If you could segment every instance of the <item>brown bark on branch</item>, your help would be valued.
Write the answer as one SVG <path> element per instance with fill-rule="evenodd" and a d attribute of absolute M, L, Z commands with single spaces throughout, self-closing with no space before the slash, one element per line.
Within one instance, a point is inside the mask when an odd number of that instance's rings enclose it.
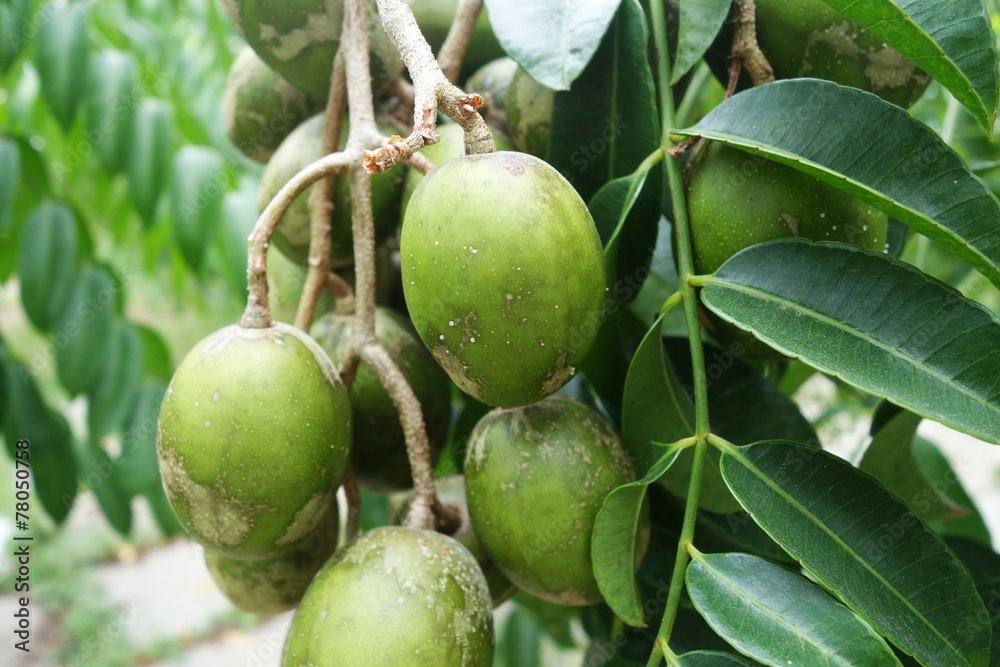
<path fill-rule="evenodd" d="M 757 44 L 756 36 L 755 5 L 754 0 L 733 0 L 734 5 L 736 25 L 731 57 L 734 62 L 739 62 L 746 70 L 754 86 L 774 81 L 774 76 L 772 68 Z M 730 89 L 735 90 L 731 71 Z M 740 71 L 734 67 L 736 77 Z M 733 94 L 727 90 L 727 97 Z"/>
<path fill-rule="evenodd" d="M 437 61 L 442 72 L 451 83 L 456 83 L 471 36 L 482 8 L 483 0 L 459 0 L 453 21 L 445 40 L 440 49 Z"/>

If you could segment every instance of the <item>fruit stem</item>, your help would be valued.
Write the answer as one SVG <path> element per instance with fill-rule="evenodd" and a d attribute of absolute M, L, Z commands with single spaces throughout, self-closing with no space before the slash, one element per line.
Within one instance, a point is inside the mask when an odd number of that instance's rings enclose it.
<path fill-rule="evenodd" d="M 459 75 L 461 66 L 472 34 L 483 4 L 483 0 L 459 0 L 451 26 L 444 42 L 440 48 L 437 61 L 439 67 L 445 76 L 450 82 L 455 83 Z"/>
<path fill-rule="evenodd" d="M 335 176 L 331 174 L 320 180 L 311 190 L 308 201 L 311 236 L 310 240 L 309 267 L 295 318 L 295 326 L 307 332 L 312 322 L 316 304 L 322 289 L 328 281 L 330 259 L 332 195 Z M 346 88 L 345 65 L 343 54 L 338 50 L 333 67 L 330 90 L 327 103 L 321 150 L 323 156 L 337 151 L 346 103 Z"/>
<path fill-rule="evenodd" d="M 435 59 L 429 45 L 419 29 L 409 5 L 403 0 L 378 0 L 378 10 L 386 33 L 397 48 L 414 84 L 414 125 L 412 133 L 405 139 L 395 136 L 376 150 L 365 152 L 364 164 L 369 173 L 383 173 L 399 162 L 407 159 L 424 146 L 436 143 L 439 139 L 435 130 L 438 110 L 450 117 L 465 130 L 466 154 L 492 153 L 496 150 L 489 128 L 476 109 L 483 104 L 479 95 L 468 95 L 448 80 Z"/>
<path fill-rule="evenodd" d="M 735 34 L 730 58 L 734 63 L 738 61 L 747 72 L 754 86 L 775 81 L 773 70 L 758 45 L 756 37 L 755 0 L 734 0 Z M 727 97 L 732 93 L 727 92 Z"/>
<path fill-rule="evenodd" d="M 707 378 L 695 290 L 689 280 L 693 273 L 693 255 L 684 189 L 679 163 L 672 157 L 666 157 L 665 162 L 670 188 L 677 239 L 678 266 L 680 283 L 679 288 L 682 297 L 689 339 L 694 385 L 694 396 L 696 421 L 694 435 L 696 441 L 683 523 L 663 618 L 657 634 L 657 646 L 667 648 L 672 628 L 680 603 L 688 557 L 687 546 L 693 539 L 709 432 L 709 417 L 707 397 Z M 670 133 L 674 128 L 674 108 L 672 90 L 669 83 L 670 66 L 663 3 L 653 2 L 651 6 L 654 39 L 659 56 L 657 71 L 660 87 L 662 130 L 661 138 L 664 148 L 668 146 Z"/>

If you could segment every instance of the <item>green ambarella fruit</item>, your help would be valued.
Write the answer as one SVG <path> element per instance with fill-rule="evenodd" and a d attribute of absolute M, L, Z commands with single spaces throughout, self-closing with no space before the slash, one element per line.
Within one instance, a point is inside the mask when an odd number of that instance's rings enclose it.
<path fill-rule="evenodd" d="M 458 157 L 436 167 L 418 185 L 405 213 L 401 242 L 401 263 L 404 293 L 411 318 L 423 342 L 460 388 L 479 401 L 496 406 L 510 407 L 535 403 L 567 383 L 588 351 L 602 317 L 606 278 L 601 243 L 591 215 L 575 190 L 554 168 L 532 156 L 512 151 Z"/>
<path fill-rule="evenodd" d="M 488 104 L 490 112 L 489 121 L 506 128 L 507 118 L 507 97 L 514 76 L 519 68 L 516 62 L 508 57 L 502 57 L 491 61 L 481 67 L 470 76 L 464 88 L 467 92 L 480 94 Z"/>
<path fill-rule="evenodd" d="M 516 587 L 499 569 L 493 562 L 472 527 L 466 498 L 465 479 L 462 474 L 435 478 L 435 489 L 439 501 L 457 513 L 458 527 L 451 533 L 452 537 L 462 543 L 475 557 L 488 584 L 494 608 L 516 593 Z M 416 493 L 412 491 L 390 497 L 390 520 L 397 525 L 402 524 L 408 513 Z"/>
<path fill-rule="evenodd" d="M 412 475 L 407 454 L 404 434 L 397 411 L 388 393 L 372 370 L 362 362 L 350 389 L 350 395 L 353 414 L 353 444 L 351 454 L 352 467 L 359 484 L 372 491 L 386 493 L 412 487 Z M 450 420 L 450 385 L 447 375 L 434 361 L 405 317 L 386 308 L 376 308 L 375 331 L 377 339 L 404 376 L 421 405 L 433 465 L 436 461 L 447 436 Z M 338 366 L 347 352 L 357 321 L 357 317 L 327 314 L 315 322 L 309 332 Z"/>
<path fill-rule="evenodd" d="M 274 615 L 291 609 L 299 603 L 316 573 L 336 550 L 339 520 L 337 503 L 335 499 L 318 525 L 285 553 L 276 557 L 257 561 L 249 561 L 221 556 L 209 551 L 204 552 L 206 565 L 213 580 L 234 606 L 246 612 L 261 615 Z"/>
<path fill-rule="evenodd" d="M 348 394 L 328 356 L 316 342 L 296 328 L 279 322 L 265 329 L 247 329 L 234 324 L 217 331 L 196 344 L 176 369 L 161 407 L 157 435 L 157 448 L 161 477 L 171 506 L 188 534 L 207 549 L 227 557 L 256 560 L 278 556 L 314 529 L 333 503 L 335 491 L 345 473 L 351 441 L 351 415 Z"/>
<path fill-rule="evenodd" d="M 334 58 L 339 47 L 344 13 L 344 0 L 226 0 L 221 3 L 227 15 L 248 43 L 267 65 L 298 88 L 321 100 L 327 100 Z M 383 30 L 373 1 L 370 5 L 369 25 L 371 30 L 369 53 L 373 89 L 377 91 L 401 74 L 403 65 L 395 48 Z"/>
<path fill-rule="evenodd" d="M 886 214 L 809 175 L 782 164 L 729 147 L 722 143 L 709 141 L 700 145 L 692 157 L 685 175 L 694 269 L 697 274 L 712 274 L 731 256 L 748 246 L 771 240 L 796 236 L 812 240 L 851 243 L 868 250 L 884 251 L 889 221 Z M 710 331 L 724 343 L 740 342 L 751 358 L 784 358 L 747 332 L 738 329 L 714 315 L 703 318 Z"/>
<path fill-rule="evenodd" d="M 495 409 L 482 418 L 471 434 L 465 462 L 466 493 L 473 529 L 499 569 L 524 591 L 551 602 L 570 605 L 590 605 L 604 600 L 594 576 L 591 555 L 591 538 L 598 513 L 608 493 L 622 484 L 634 481 L 636 475 L 619 437 L 595 411 L 567 397 L 556 394 L 532 406 L 513 409 Z M 649 523 L 647 514 L 640 529 L 647 536 L 640 540 L 640 560 L 648 542 Z"/>
<path fill-rule="evenodd" d="M 494 640 L 490 592 L 473 555 L 461 543 L 440 533 L 397 527 L 380 527 L 367 532 L 338 551 L 316 575 L 293 618 L 284 649 L 282 667 L 353 667 L 376 664 L 439 667 L 488 667 L 492 664 Z"/>
<path fill-rule="evenodd" d="M 458 0 L 407 0 L 419 27 L 435 54 L 438 53 L 452 25 L 458 4 Z M 503 48 L 499 43 L 489 22 L 487 9 L 485 5 L 479 15 L 470 38 L 466 52 L 462 62 L 462 70 L 467 73 L 489 61 L 505 55 Z"/>
<path fill-rule="evenodd" d="M 258 193 L 258 204 L 261 212 L 290 178 L 302 169 L 321 157 L 322 138 L 326 114 L 318 114 L 300 125 L 283 141 L 269 161 L 263 175 Z M 392 235 L 399 221 L 400 213 L 400 200 L 405 169 L 399 165 L 384 174 L 372 176 L 371 187 L 376 243 L 380 243 Z M 303 265 L 307 264 L 311 234 L 308 207 L 312 185 L 298 197 L 285 214 L 274 233 L 272 241 L 286 257 Z M 353 255 L 352 210 L 348 178 L 342 174 L 335 178 L 332 197 L 333 207 L 331 226 L 331 258 L 335 265 L 351 263 Z"/>
<path fill-rule="evenodd" d="M 907 107 L 919 99 L 932 78 L 875 35 L 861 28 L 820 0 L 759 0 L 756 4 L 757 43 L 773 68 L 776 79 L 811 77 L 826 79 L 872 92 L 897 105 Z"/>
<path fill-rule="evenodd" d="M 507 128 L 513 143 L 520 150 L 540 158 L 544 158 L 548 149 L 555 92 L 531 78 L 525 70 L 518 68 L 512 79 L 507 93 L 506 110 Z"/>
<path fill-rule="evenodd" d="M 306 119 L 322 110 L 325 103 L 296 88 L 264 63 L 251 48 L 245 47 L 230 68 L 223 96 L 223 119 L 226 132 L 230 139 L 244 154 L 261 163 L 266 163 L 284 139 Z"/>

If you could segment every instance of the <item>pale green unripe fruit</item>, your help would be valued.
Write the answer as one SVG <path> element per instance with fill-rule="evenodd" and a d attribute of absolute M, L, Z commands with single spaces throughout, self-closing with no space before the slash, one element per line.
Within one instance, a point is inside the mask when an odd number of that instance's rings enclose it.
<path fill-rule="evenodd" d="M 535 403 L 567 383 L 590 348 L 602 319 L 606 280 L 602 246 L 591 215 L 575 190 L 557 171 L 543 161 L 523 153 L 499 152 L 459 157 L 437 166 L 418 184 L 405 212 L 401 242 L 401 265 L 404 294 L 413 324 L 425 345 L 462 390 L 486 404 L 508 407 Z"/>
<path fill-rule="evenodd" d="M 456 540 L 436 532 L 396 527 L 380 527 L 367 532 L 338 551 L 314 578 L 291 622 L 282 662 L 283 667 L 354 667 L 374 665 L 445 667 L 490 667 L 493 655 L 492 605 L 487 585 L 473 555 Z"/>
<path fill-rule="evenodd" d="M 512 141 L 518 149 L 541 158 L 545 157 L 550 142 L 551 124 L 554 102 L 554 91 L 531 78 L 524 70 L 519 68 L 513 77 L 508 90 L 506 104 L 507 127 Z"/>
<path fill-rule="evenodd" d="M 483 417 L 470 436 L 465 464 L 466 494 L 473 529 L 497 566 L 521 589 L 551 602 L 569 605 L 590 605 L 604 600 L 594 576 L 591 555 L 591 539 L 596 519 L 607 495 L 618 486 L 635 480 L 633 467 L 618 436 L 596 412 L 566 396 L 556 395 L 529 407 L 494 410 Z M 648 539 L 649 523 L 647 514 L 640 529 L 640 560 Z"/>
<path fill-rule="evenodd" d="M 283 552 L 315 528 L 333 504 L 335 492 L 345 473 L 351 441 L 351 411 L 347 392 L 327 354 L 303 332 L 287 324 L 277 323 L 265 329 L 249 329 L 234 325 L 219 330 L 199 342 L 182 361 L 170 383 L 160 411 L 157 436 L 157 452 L 165 491 L 176 516 L 191 538 L 222 556 L 253 560 L 273 557 Z"/>

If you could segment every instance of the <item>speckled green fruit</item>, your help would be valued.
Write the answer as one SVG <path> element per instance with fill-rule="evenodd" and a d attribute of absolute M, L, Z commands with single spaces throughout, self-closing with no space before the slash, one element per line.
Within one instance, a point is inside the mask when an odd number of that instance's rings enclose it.
<path fill-rule="evenodd" d="M 302 169 L 321 157 L 322 136 L 325 123 L 325 114 L 317 114 L 300 125 L 283 141 L 268 163 L 263 175 L 258 192 L 258 206 L 262 211 L 288 180 Z M 405 167 L 398 165 L 385 174 L 372 176 L 371 184 L 376 243 L 380 242 L 391 236 L 399 222 L 402 187 L 406 172 Z M 307 263 L 311 235 L 308 208 L 311 186 L 297 198 L 279 223 L 272 240 L 285 256 L 303 265 Z M 335 178 L 332 199 L 334 205 L 331 224 L 331 258 L 337 266 L 350 262 L 353 256 L 352 211 L 348 178 L 342 176 Z"/>
<path fill-rule="evenodd" d="M 883 251 L 886 242 L 888 221 L 886 214 L 798 170 L 710 140 L 700 145 L 692 157 L 686 177 L 688 210 L 695 272 L 701 274 L 713 273 L 731 256 L 750 245 L 776 239 L 797 236 L 812 240 L 852 243 L 868 250 Z M 714 314 L 703 318 L 707 327 L 724 343 L 741 342 L 750 358 L 784 358 L 750 334 L 724 322 Z"/>
<path fill-rule="evenodd" d="M 227 557 L 255 560 L 277 556 L 309 533 L 329 510 L 346 468 L 351 440 L 351 415 L 348 394 L 327 354 L 309 336 L 290 325 L 278 323 L 265 329 L 247 329 L 234 325 L 218 330 L 195 345 L 176 370 L 162 403 L 157 432 L 157 453 L 164 487 L 174 513 L 189 535 L 207 549 Z"/>
<path fill-rule="evenodd" d="M 535 81 L 524 70 L 519 68 L 514 75 L 509 87 L 506 105 L 507 127 L 512 141 L 518 149 L 541 158 L 545 158 L 550 139 L 551 120 L 554 101 L 554 91 Z"/>
<path fill-rule="evenodd" d="M 422 33 L 436 55 L 446 38 L 455 16 L 458 0 L 407 0 Z M 477 20 L 462 63 L 462 70 L 467 73 L 487 62 L 504 55 L 504 51 L 493 32 L 488 19 L 488 11 L 484 4 Z"/>
<path fill-rule="evenodd" d="M 861 28 L 820 0 L 757 0 L 756 9 L 757 41 L 772 67 L 776 78 L 811 77 L 827 79 L 875 93 L 887 100 L 903 107 L 908 107 L 920 97 L 932 79 L 906 58 L 884 43 L 882 39 Z"/>
<path fill-rule="evenodd" d="M 412 476 L 405 445 L 405 437 L 396 409 L 384 387 L 370 368 L 362 363 L 350 388 L 350 396 L 354 419 L 351 463 L 358 482 L 368 490 L 384 493 L 411 488 Z M 447 435 L 450 421 L 450 384 L 447 376 L 430 355 L 405 317 L 388 309 L 377 308 L 375 322 L 376 337 L 403 374 L 421 405 L 433 463 L 437 460 Z M 309 332 L 338 366 L 348 349 L 357 317 L 328 314 L 317 320 Z"/>
<path fill-rule="evenodd" d="M 266 163 L 285 137 L 304 120 L 322 110 L 325 103 L 296 88 L 266 65 L 251 48 L 246 47 L 231 66 L 223 95 L 223 120 L 227 134 L 233 143 L 246 155 L 261 163 Z"/>
<path fill-rule="evenodd" d="M 229 18 L 248 43 L 264 62 L 298 88 L 322 100 L 327 100 L 333 60 L 339 46 L 343 20 L 344 0 L 224 0 L 221 5 Z M 384 32 L 372 1 L 369 21 L 371 32 L 370 45 L 372 85 L 377 91 L 401 73 L 403 65 L 394 46 Z"/>
<path fill-rule="evenodd" d="M 458 513 L 459 524 L 457 529 L 451 533 L 452 537 L 462 543 L 475 557 L 487 581 L 494 608 L 514 594 L 516 587 L 499 569 L 493 562 L 472 527 L 469 515 L 465 489 L 465 479 L 463 475 L 452 475 L 435 479 L 435 487 L 438 500 Z M 397 525 L 404 521 L 416 493 L 412 491 L 405 494 L 398 494 L 390 497 L 390 520 Z"/>
<path fill-rule="evenodd" d="M 283 667 L 356 667 L 364 665 L 395 665 L 413 667 L 491 667 L 494 641 L 491 603 L 487 585 L 473 555 L 457 541 L 440 533 L 396 527 L 379 527 L 368 532 L 338 551 L 317 575 L 292 619 L 282 661 Z"/>
<path fill-rule="evenodd" d="M 438 166 L 419 183 L 405 213 L 401 241 L 401 266 L 405 299 L 416 330 L 429 350 L 463 391 L 489 405 L 509 407 L 535 403 L 567 383 L 590 348 L 602 316 L 605 287 L 604 259 L 600 240 L 591 215 L 574 189 L 557 171 L 543 161 L 523 153 L 501 152 L 455 158 Z"/>
<path fill-rule="evenodd" d="M 464 131 L 459 125 L 452 123 L 444 123 L 437 126 L 436 130 L 440 138 L 439 142 L 421 149 L 421 153 L 436 165 L 465 154 Z M 402 197 L 402 210 L 405 211 L 414 190 L 423 178 L 423 174 L 414 168 L 407 171 Z M 512 150 L 512 146 L 506 137 L 491 127 L 495 146 L 498 151 Z"/>
<path fill-rule="evenodd" d="M 480 94 L 486 102 L 488 95 L 489 122 L 500 125 L 506 130 L 507 116 L 506 108 L 508 94 L 514 75 L 519 68 L 516 62 L 508 57 L 502 57 L 491 61 L 482 66 L 469 77 L 463 90 L 472 93 Z"/>
<path fill-rule="evenodd" d="M 257 561 L 249 561 L 221 556 L 209 551 L 204 552 L 206 565 L 213 580 L 234 606 L 243 611 L 259 615 L 274 615 L 291 609 L 300 601 L 316 573 L 334 552 L 337 544 L 338 518 L 338 506 L 334 500 L 319 524 L 298 542 L 288 548 L 288 552 L 276 557 Z"/>
<path fill-rule="evenodd" d="M 572 605 L 591 605 L 603 600 L 592 570 L 591 538 L 597 514 L 610 490 L 635 479 L 634 469 L 617 434 L 595 411 L 567 397 L 558 395 L 524 408 L 494 410 L 482 418 L 471 434 L 465 462 L 466 492 L 473 529 L 495 563 L 515 584 L 527 592 L 554 603 Z"/>

